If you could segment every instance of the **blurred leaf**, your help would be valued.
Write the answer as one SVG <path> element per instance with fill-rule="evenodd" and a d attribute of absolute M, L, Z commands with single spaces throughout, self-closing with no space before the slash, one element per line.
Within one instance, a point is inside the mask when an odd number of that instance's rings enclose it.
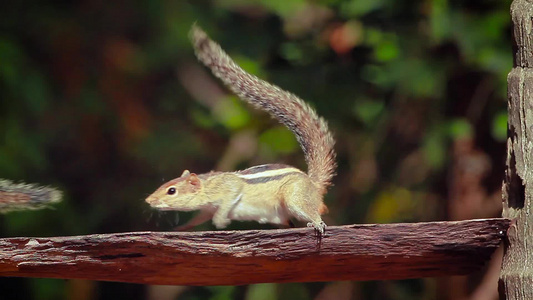
<path fill-rule="evenodd" d="M 507 139 L 508 119 L 508 115 L 507 111 L 502 111 L 495 116 L 492 121 L 491 133 L 493 138 L 498 141 L 503 142 Z"/>
<path fill-rule="evenodd" d="M 502 52 L 494 50 L 499 48 L 499 41 L 501 37 L 501 32 L 506 30 L 509 26 L 510 20 L 506 11 L 500 11 L 494 14 L 479 16 L 471 15 L 461 12 L 454 14 L 453 24 L 458 29 L 453 31 L 462 53 L 467 60 L 471 61 L 491 70 L 500 71 L 509 70 L 512 66 L 512 56 L 508 55 L 508 50 L 502 53 L 504 55 L 496 54 Z"/>
<path fill-rule="evenodd" d="M 442 94 L 443 84 L 442 76 L 443 70 L 424 63 L 421 59 L 412 58 L 408 60 L 400 61 L 394 70 L 396 73 L 395 79 L 399 81 L 402 92 L 419 97 L 437 97 Z M 409 70 L 409 73 L 404 71 Z"/>
<path fill-rule="evenodd" d="M 392 61 L 386 65 L 382 66 L 378 65 L 365 65 L 363 72 L 366 79 L 382 88 L 392 88 L 396 85 L 403 94 L 416 97 L 441 97 L 444 86 L 443 79 L 445 69 L 437 68 L 427 64 L 422 60 L 418 58 L 409 58 L 411 59 L 398 60 Z"/>
<path fill-rule="evenodd" d="M 162 124 L 153 130 L 151 134 L 135 147 L 131 150 L 135 156 L 143 159 L 148 165 L 162 173 L 176 174 L 181 171 L 186 163 L 190 161 L 192 157 L 206 156 L 207 149 L 205 145 L 200 143 L 198 137 L 191 131 L 181 130 L 179 126 L 168 124 Z"/>
<path fill-rule="evenodd" d="M 373 83 L 382 87 L 387 87 L 391 86 L 391 82 L 388 77 L 385 71 L 383 66 L 378 65 L 374 64 L 368 64 L 363 67 L 363 69 L 362 76 L 368 81 Z"/>
<path fill-rule="evenodd" d="M 384 111 L 385 106 L 386 105 L 382 102 L 367 100 L 357 100 L 354 104 L 354 112 L 359 119 L 368 126 L 372 125 L 377 121 L 377 117 Z"/>
<path fill-rule="evenodd" d="M 279 292 L 276 299 L 282 299 L 301 300 L 312 299 L 309 291 L 306 286 L 298 283 L 285 283 L 283 284 L 277 284 L 277 288 Z"/>
<path fill-rule="evenodd" d="M 244 108 L 244 103 L 235 96 L 228 96 L 230 97 L 223 98 L 217 103 L 213 111 L 213 113 L 218 121 L 228 128 L 233 129 L 238 129 L 243 127 L 249 123 L 251 118 L 248 110 Z"/>
<path fill-rule="evenodd" d="M 237 8 L 253 4 L 259 4 L 271 11 L 281 16 L 286 16 L 291 14 L 295 11 L 300 9 L 306 4 L 306 0 L 251 0 L 216 0 L 215 2 L 218 7 L 223 8 Z"/>
<path fill-rule="evenodd" d="M 431 35 L 436 42 L 440 42 L 444 39 L 448 38 L 450 32 L 453 27 L 450 24 L 450 15 L 448 4 L 448 0 L 431 0 L 431 11 L 430 15 Z"/>
<path fill-rule="evenodd" d="M 424 155 L 429 165 L 436 169 L 440 169 L 444 164 L 446 156 L 446 146 L 445 142 L 444 137 L 439 129 L 434 129 L 429 132 L 426 135 L 422 146 Z"/>
<path fill-rule="evenodd" d="M 41 218 L 45 215 L 41 211 L 33 210 L 29 210 L 25 211 L 16 211 L 8 213 L 4 215 L 4 221 L 6 225 L 7 231 L 7 235 L 14 236 L 22 233 L 35 226 L 35 224 L 43 223 L 43 219 Z"/>
<path fill-rule="evenodd" d="M 97 92 L 100 92 L 92 87 L 86 86 L 82 91 L 78 102 L 83 110 L 84 112 L 98 115 L 102 115 L 106 112 L 108 108 L 102 100 L 102 96 Z"/>
<path fill-rule="evenodd" d="M 277 284 L 273 283 L 266 283 L 262 284 L 257 284 L 249 285 L 247 291 L 247 293 L 245 299 L 248 300 L 273 300 L 278 299 L 277 294 Z"/>
<path fill-rule="evenodd" d="M 449 133 L 452 138 L 455 139 L 467 137 L 471 137 L 473 134 L 473 129 L 471 124 L 465 119 L 456 119 L 450 121 L 448 127 Z"/>
<path fill-rule="evenodd" d="M 415 197 L 412 192 L 404 188 L 394 187 L 395 188 L 388 189 L 380 193 L 372 204 L 367 215 L 367 221 L 373 223 L 388 223 L 409 220 L 412 216 L 412 212 L 417 204 Z"/>
<path fill-rule="evenodd" d="M 50 98 L 50 91 L 48 90 L 49 86 L 45 81 L 44 77 L 36 71 L 34 71 L 24 78 L 22 85 L 25 87 L 22 90 L 23 94 L 23 98 L 28 105 L 27 106 L 32 112 L 37 113 L 42 113 L 46 110 L 48 106 L 48 102 Z"/>
<path fill-rule="evenodd" d="M 275 12 L 281 16 L 286 16 L 292 14 L 296 11 L 302 9 L 306 4 L 306 0 L 288 0 L 290 1 L 284 0 L 255 0 L 271 10 Z"/>
<path fill-rule="evenodd" d="M 392 60 L 398 57 L 399 53 L 399 49 L 395 42 L 391 40 L 388 40 L 378 44 L 377 43 L 374 54 L 377 61 L 379 61 L 383 62 Z"/>
<path fill-rule="evenodd" d="M 389 2 L 386 0 L 349 0 L 341 3 L 341 7 L 340 11 L 341 11 L 343 15 L 350 17 L 356 17 L 364 15 L 381 8 Z"/>
<path fill-rule="evenodd" d="M 378 29 L 369 27 L 365 31 L 365 44 L 374 47 L 374 55 L 375 59 L 379 62 L 386 62 L 398 58 L 400 54 L 401 50 L 397 42 L 398 38 L 396 34 L 389 32 L 385 32 Z"/>
<path fill-rule="evenodd" d="M 370 27 L 366 27 L 365 30 L 365 42 L 369 45 L 375 45 L 383 41 L 385 33 L 381 30 L 376 28 Z"/>
<path fill-rule="evenodd" d="M 213 293 L 214 295 L 209 299 L 212 300 L 229 300 L 234 299 L 233 295 L 237 287 L 233 286 L 211 286 L 213 287 L 208 287 Z"/>
<path fill-rule="evenodd" d="M 17 163 L 17 160 L 13 159 L 13 158 L 6 147 L 4 147 L 0 146 L 0 164 L 1 176 L 6 177 L 20 177 L 22 176 L 21 171 L 22 173 L 22 166 Z"/>
<path fill-rule="evenodd" d="M 286 59 L 293 62 L 298 62 L 302 61 L 303 57 L 303 52 L 296 43 L 288 42 L 281 45 L 281 55 Z"/>
<path fill-rule="evenodd" d="M 262 145 L 266 145 L 269 149 L 275 153 L 283 154 L 295 152 L 299 145 L 293 133 L 284 127 L 280 126 L 267 130 L 261 134 L 259 140 Z"/>
<path fill-rule="evenodd" d="M 59 279 L 31 279 L 30 281 L 33 288 L 35 300 L 47 300 L 64 299 L 66 290 L 65 287 L 66 281 Z"/>
<path fill-rule="evenodd" d="M 11 40 L 7 38 L 0 36 L 0 56 L 1 60 L 0 67 L 0 80 L 6 82 L 8 86 L 13 86 L 17 84 L 20 76 L 20 70 L 25 61 L 23 55 L 23 51 Z"/>
<path fill-rule="evenodd" d="M 200 109 L 194 109 L 190 111 L 191 118 L 194 120 L 194 124 L 204 128 L 211 128 L 215 126 L 217 124 L 214 119 L 212 114 Z"/>
<path fill-rule="evenodd" d="M 479 51 L 477 58 L 478 63 L 486 70 L 504 74 L 507 73 L 503 71 L 511 70 L 512 65 L 512 58 L 508 55 L 507 51 L 502 51 L 501 49 L 493 48 L 484 48 Z"/>
<path fill-rule="evenodd" d="M 40 136 L 35 133 L 26 134 L 24 128 L 19 124 L 15 118 L 9 118 L 4 120 L 4 137 L 4 143 L 0 144 L 0 152 L 3 151 L 8 154 L 3 158 L 14 161 L 18 161 L 19 167 L 20 169 L 29 168 L 35 171 L 43 168 L 46 166 L 47 162 L 42 151 L 42 146 L 40 143 L 44 137 Z"/>

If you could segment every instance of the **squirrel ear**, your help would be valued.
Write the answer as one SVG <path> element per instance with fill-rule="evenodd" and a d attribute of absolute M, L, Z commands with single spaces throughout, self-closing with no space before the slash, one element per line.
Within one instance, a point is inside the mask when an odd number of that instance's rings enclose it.
<path fill-rule="evenodd" d="M 188 179 L 187 178 L 187 182 L 196 187 L 200 187 L 201 183 L 199 178 L 198 178 L 197 174 L 193 173 L 190 173 L 190 175 Z"/>
<path fill-rule="evenodd" d="M 185 177 L 190 175 L 190 174 L 189 170 L 184 170 L 181 176 L 179 177 Z"/>

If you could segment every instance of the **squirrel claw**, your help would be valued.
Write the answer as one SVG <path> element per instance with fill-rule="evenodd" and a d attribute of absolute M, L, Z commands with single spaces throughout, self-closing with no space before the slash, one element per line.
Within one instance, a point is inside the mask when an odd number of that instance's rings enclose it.
<path fill-rule="evenodd" d="M 324 235 L 325 232 L 326 224 L 322 221 L 318 223 L 315 223 L 311 222 L 307 223 L 307 227 L 314 227 L 317 232 L 320 235 Z"/>

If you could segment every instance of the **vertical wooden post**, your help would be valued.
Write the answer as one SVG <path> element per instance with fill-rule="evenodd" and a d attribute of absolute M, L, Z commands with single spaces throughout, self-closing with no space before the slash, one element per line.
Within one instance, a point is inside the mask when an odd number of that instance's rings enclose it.
<path fill-rule="evenodd" d="M 505 244 L 505 251 L 499 283 L 500 299 L 533 299 L 533 152 L 533 2 L 526 0 L 514 0 L 511 6 L 511 13 L 515 43 L 513 48 L 514 52 L 514 66 L 508 77 L 508 99 L 509 119 L 508 123 L 507 164 L 503 187 L 503 216 L 514 220 L 508 231 L 508 239 Z"/>

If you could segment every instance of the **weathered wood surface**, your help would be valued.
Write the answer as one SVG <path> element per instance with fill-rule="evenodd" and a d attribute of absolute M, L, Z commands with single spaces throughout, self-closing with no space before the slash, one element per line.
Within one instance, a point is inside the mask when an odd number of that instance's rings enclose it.
<path fill-rule="evenodd" d="M 515 41 L 514 50 L 514 66 L 508 76 L 508 82 L 509 134 L 507 146 L 507 166 L 503 189 L 503 217 L 515 219 L 509 230 L 499 281 L 500 299 L 533 299 L 533 146 L 533 22 L 533 3 L 525 0 L 514 0 L 511 6 L 511 14 Z"/>
<path fill-rule="evenodd" d="M 140 232 L 64 237 L 38 238 L 21 237 L 0 239 L 0 276 L 71 278 L 153 284 L 178 285 L 235 285 L 264 282 L 299 282 L 345 280 L 399 279 L 467 274 L 476 270 L 485 264 L 504 236 L 510 221 L 505 219 L 486 219 L 480 220 L 402 224 L 329 226 L 325 236 L 318 240 L 311 228 L 275 230 L 190 232 Z"/>

